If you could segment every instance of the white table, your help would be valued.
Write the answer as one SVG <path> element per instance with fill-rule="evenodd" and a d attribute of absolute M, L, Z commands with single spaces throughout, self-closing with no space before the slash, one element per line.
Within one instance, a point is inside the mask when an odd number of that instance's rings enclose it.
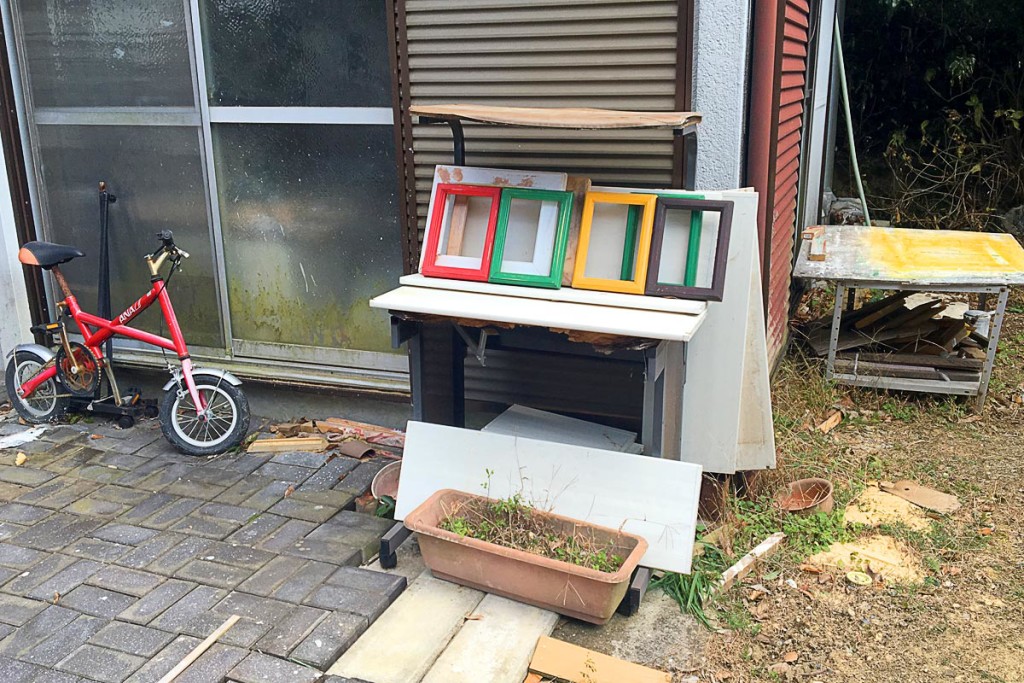
<path fill-rule="evenodd" d="M 619 343 L 631 347 L 614 353 L 645 363 L 642 439 L 645 454 L 679 460 L 681 455 L 682 392 L 685 379 L 686 346 L 704 321 L 707 304 L 703 302 L 570 289 L 552 290 L 430 278 L 411 274 L 400 279 L 401 286 L 371 300 L 370 307 L 388 310 L 392 317 L 392 342 L 396 347 L 405 341 L 409 343 L 413 420 L 464 427 L 464 394 L 463 361 L 468 348 L 480 361 L 485 359 L 487 346 L 506 342 L 515 347 L 605 357 L 594 345 L 607 349 Z M 449 382 L 426 381 L 427 357 L 433 373 L 442 365 Z"/>

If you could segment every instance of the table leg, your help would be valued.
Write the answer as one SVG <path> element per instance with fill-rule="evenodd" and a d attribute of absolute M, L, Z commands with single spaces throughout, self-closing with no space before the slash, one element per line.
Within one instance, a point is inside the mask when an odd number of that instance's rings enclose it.
<path fill-rule="evenodd" d="M 642 427 L 642 439 L 645 455 L 676 460 L 681 460 L 681 433 L 683 390 L 685 379 L 686 343 L 664 341 L 654 348 L 645 350 L 645 376 Z"/>
<path fill-rule="evenodd" d="M 410 378 L 413 405 L 412 414 L 414 420 L 460 427 L 465 425 L 465 396 L 464 363 L 466 347 L 450 323 L 432 324 L 420 323 L 418 332 L 409 338 Z"/>
<path fill-rule="evenodd" d="M 847 288 L 842 283 L 837 283 L 836 287 L 834 309 L 830 333 L 828 352 L 825 375 L 825 379 L 832 379 L 834 375 L 834 370 L 844 302 L 844 295 Z"/>
<path fill-rule="evenodd" d="M 988 345 L 985 362 L 982 373 L 976 404 L 976 411 L 981 411 L 987 396 L 988 387 L 995 360 L 1001 328 L 1003 321 L 1008 298 L 1008 288 L 1000 288 L 997 307 L 990 328 Z"/>

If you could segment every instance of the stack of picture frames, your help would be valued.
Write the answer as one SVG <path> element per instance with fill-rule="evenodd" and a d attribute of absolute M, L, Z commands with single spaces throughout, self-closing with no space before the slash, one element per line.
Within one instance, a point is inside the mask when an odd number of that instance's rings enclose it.
<path fill-rule="evenodd" d="M 591 186 L 590 180 L 556 173 L 450 166 L 436 167 L 420 269 L 422 276 L 556 289 L 563 286 L 620 293 L 714 301 L 722 300 L 733 208 L 732 202 L 706 200 L 698 193 L 675 190 L 648 190 Z"/>

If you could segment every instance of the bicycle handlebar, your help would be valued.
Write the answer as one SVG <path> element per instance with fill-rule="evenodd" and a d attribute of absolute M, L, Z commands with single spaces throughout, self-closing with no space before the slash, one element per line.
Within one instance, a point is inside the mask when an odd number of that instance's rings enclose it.
<path fill-rule="evenodd" d="M 183 250 L 174 243 L 173 232 L 170 230 L 165 230 L 156 234 L 157 239 L 161 241 L 162 245 L 161 250 L 169 251 L 172 255 L 177 254 L 186 259 L 190 257 L 189 253 Z"/>

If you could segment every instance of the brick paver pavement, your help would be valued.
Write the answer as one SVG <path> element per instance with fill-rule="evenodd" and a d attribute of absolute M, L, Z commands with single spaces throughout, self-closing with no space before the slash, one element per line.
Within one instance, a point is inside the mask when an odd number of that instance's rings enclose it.
<path fill-rule="evenodd" d="M 171 450 L 155 421 L 145 421 L 130 430 L 119 430 L 106 423 L 52 426 L 37 440 L 0 452 L 0 681 L 55 683 L 83 681 L 150 683 L 157 680 L 233 613 L 242 619 L 177 680 L 181 683 L 235 681 L 239 683 L 341 681 L 321 674 L 405 588 L 405 578 L 359 568 L 373 553 L 390 522 L 350 510 L 383 462 L 365 462 L 300 452 L 263 456 L 238 454 L 194 459 Z M 10 411 L 0 416 L 0 437 L 26 430 Z M 14 465 L 19 450 L 28 457 L 21 466 Z"/>

